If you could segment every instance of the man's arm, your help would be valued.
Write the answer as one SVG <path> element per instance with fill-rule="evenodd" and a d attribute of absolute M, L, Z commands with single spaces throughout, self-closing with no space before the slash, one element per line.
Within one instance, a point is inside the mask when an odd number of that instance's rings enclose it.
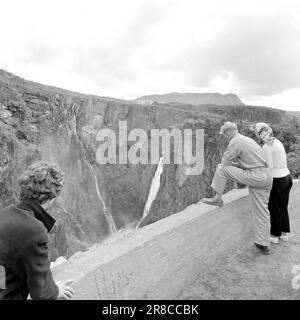
<path fill-rule="evenodd" d="M 27 279 L 27 284 L 30 295 L 32 299 L 46 300 L 50 300 L 57 299 L 59 294 L 59 289 L 55 283 L 53 279 L 52 274 L 50 270 L 50 263 L 48 255 L 48 242 L 49 240 L 47 234 L 40 234 L 40 235 L 33 237 L 25 246 L 22 252 L 22 261 L 25 268 Z"/>
<path fill-rule="evenodd" d="M 238 158 L 240 154 L 240 148 L 238 143 L 236 139 L 232 139 L 229 143 L 226 150 L 223 155 L 221 163 L 224 167 L 225 166 L 233 165 L 233 162 L 237 162 Z"/>

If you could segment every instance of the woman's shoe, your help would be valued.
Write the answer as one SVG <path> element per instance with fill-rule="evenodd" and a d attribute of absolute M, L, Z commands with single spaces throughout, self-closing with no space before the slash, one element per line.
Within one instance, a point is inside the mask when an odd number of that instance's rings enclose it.
<path fill-rule="evenodd" d="M 279 242 L 278 237 L 270 236 L 270 242 L 276 244 L 280 243 Z"/>
<path fill-rule="evenodd" d="M 285 242 L 288 242 L 288 235 L 282 235 L 278 238 L 281 240 Z"/>

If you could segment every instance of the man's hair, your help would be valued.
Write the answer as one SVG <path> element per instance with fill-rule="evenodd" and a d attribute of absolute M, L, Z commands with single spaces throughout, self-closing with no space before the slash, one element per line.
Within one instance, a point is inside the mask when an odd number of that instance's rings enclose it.
<path fill-rule="evenodd" d="M 42 203 L 49 200 L 53 199 L 59 195 L 63 187 L 64 181 L 62 172 L 54 166 L 42 161 L 38 161 L 28 167 L 18 179 L 19 191 L 19 200 L 31 199 L 35 199 Z"/>
<path fill-rule="evenodd" d="M 238 131 L 237 125 L 235 123 L 231 122 L 225 122 L 223 126 L 220 129 L 220 134 L 223 134 L 229 131 Z"/>

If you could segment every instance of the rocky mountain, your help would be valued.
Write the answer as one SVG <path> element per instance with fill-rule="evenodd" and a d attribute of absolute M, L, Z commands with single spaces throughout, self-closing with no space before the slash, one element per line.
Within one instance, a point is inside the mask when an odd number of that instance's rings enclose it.
<path fill-rule="evenodd" d="M 145 104 L 153 102 L 164 103 L 176 103 L 196 105 L 221 105 L 225 106 L 234 105 L 244 105 L 242 101 L 235 94 L 205 93 L 182 93 L 175 92 L 171 93 L 159 95 L 158 94 L 142 96 L 142 97 L 136 99 L 135 101 L 139 103 L 145 103 Z"/>
<path fill-rule="evenodd" d="M 214 171 L 221 158 L 226 143 L 218 134 L 220 125 L 227 120 L 236 120 L 242 130 L 247 130 L 251 121 L 266 121 L 272 124 L 284 123 L 288 116 L 284 111 L 268 108 L 248 106 L 213 106 L 209 105 L 195 106 L 188 104 L 171 104 L 167 103 L 146 105 L 109 98 L 86 95 L 27 81 L 4 71 L 0 71 L 0 208 L 17 201 L 17 178 L 27 166 L 37 160 L 44 160 L 55 163 L 64 171 L 66 183 L 61 196 L 54 202 L 50 211 L 57 218 L 57 226 L 51 235 L 52 241 L 52 261 L 59 256 L 67 257 L 78 251 L 84 250 L 93 244 L 98 243 L 125 228 L 140 227 L 180 211 L 189 205 L 197 202 L 203 197 L 210 195 L 209 185 Z M 146 216 L 144 210 L 156 171 L 158 164 L 100 164 L 96 158 L 99 142 L 96 138 L 100 129 L 108 128 L 118 133 L 120 121 L 126 121 L 129 133 L 132 129 L 139 128 L 148 133 L 149 141 L 151 129 L 204 129 L 204 171 L 199 175 L 185 175 L 185 164 L 164 164 L 159 175 L 159 186 Z"/>

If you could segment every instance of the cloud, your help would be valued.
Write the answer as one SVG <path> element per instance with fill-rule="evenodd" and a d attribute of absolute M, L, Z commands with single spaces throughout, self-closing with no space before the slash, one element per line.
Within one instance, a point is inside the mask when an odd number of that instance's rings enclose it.
<path fill-rule="evenodd" d="M 197 87 L 208 87 L 212 80 L 218 77 L 225 79 L 232 75 L 238 80 L 239 84 L 238 90 L 247 95 L 266 95 L 275 94 L 300 86 L 300 41 L 300 27 L 296 24 L 295 12 L 294 8 L 287 5 L 283 7 L 271 7 L 264 11 L 254 0 L 253 7 L 237 8 L 237 10 L 222 10 L 211 15 L 198 16 L 198 20 L 190 23 L 189 30 L 198 30 L 199 34 L 195 33 L 189 41 L 182 39 L 176 39 L 183 45 L 174 48 L 177 54 L 170 58 L 166 57 L 164 67 L 184 71 L 186 81 Z M 191 12 L 187 11 L 185 16 L 191 16 Z M 186 32 L 186 39 L 191 35 Z"/>
<path fill-rule="evenodd" d="M 300 93 L 300 88 L 296 88 L 296 89 L 287 90 L 280 94 L 276 94 L 274 95 L 261 97 L 257 98 L 253 97 L 252 98 L 244 99 L 244 103 L 251 105 L 270 106 L 281 109 L 288 110 L 300 111 L 300 105 L 299 101 Z"/>
<path fill-rule="evenodd" d="M 19 68 L 27 74 L 31 74 L 30 70 L 40 71 L 42 78 L 47 79 L 46 74 L 50 75 L 47 82 L 52 81 L 51 73 L 53 69 L 57 71 L 56 81 L 61 78 L 60 73 L 66 72 L 71 79 L 76 77 L 93 87 L 97 87 L 100 92 L 112 87 L 116 88 L 126 81 L 136 84 L 140 78 L 139 53 L 150 43 L 154 43 L 156 35 L 160 31 L 159 26 L 165 21 L 172 10 L 169 1 L 132 1 L 133 5 L 124 5 L 124 1 L 87 1 L 84 7 L 81 2 L 70 3 L 70 11 L 64 2 L 62 7 L 60 1 L 56 1 L 42 16 L 37 2 L 31 0 L 31 4 L 23 8 L 26 12 L 31 7 L 37 10 L 29 12 L 29 16 L 17 16 L 19 23 L 10 30 L 11 34 L 8 48 L 6 43 L 2 43 L 3 51 L 6 50 L 6 57 L 2 56 L 2 60 L 8 59 L 8 65 L 12 65 L 14 70 Z M 13 12 L 13 5 L 9 10 Z"/>
<path fill-rule="evenodd" d="M 126 98 L 132 98 L 149 93 L 164 93 L 172 91 L 202 91 L 234 92 L 247 101 L 283 101 L 277 97 L 285 92 L 297 92 L 300 87 L 300 16 L 300 4 L 295 0 L 262 1 L 258 0 L 247 1 L 229 0 L 225 1 L 179 0 L 110 0 L 61 1 L 15 0 L 8 1 L 0 0 L 2 15 L 0 22 L 1 37 L 0 48 L 0 66 L 25 78 L 82 92 Z M 295 98 L 295 94 L 283 95 Z M 273 96 L 278 98 L 268 99 Z"/>
<path fill-rule="evenodd" d="M 76 49 L 76 55 L 70 64 L 69 69 L 71 73 L 76 73 L 88 78 L 92 75 L 92 81 L 98 85 L 111 86 L 120 85 L 123 81 L 136 82 L 140 79 L 141 75 L 139 71 L 138 56 L 143 47 L 147 47 L 148 44 L 155 41 L 155 36 L 159 29 L 160 24 L 164 22 L 171 9 L 165 5 L 159 5 L 159 1 L 153 1 L 149 2 L 145 1 L 139 4 L 131 14 L 130 18 L 120 28 L 119 32 L 111 39 L 104 44 L 96 42 L 85 47 Z"/>

